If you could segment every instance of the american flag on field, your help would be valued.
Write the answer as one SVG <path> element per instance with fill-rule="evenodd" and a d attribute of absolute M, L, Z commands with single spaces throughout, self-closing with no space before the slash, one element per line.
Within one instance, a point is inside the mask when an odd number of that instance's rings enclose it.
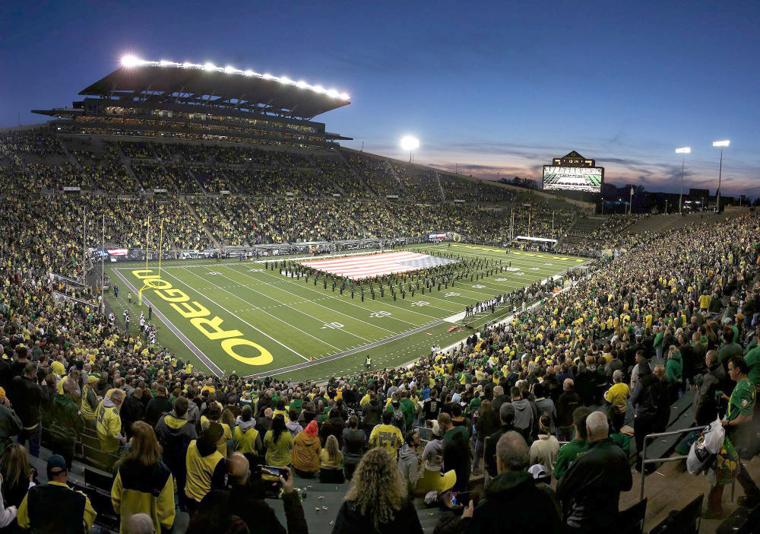
<path fill-rule="evenodd" d="M 358 280 L 391 274 L 409 272 L 431 268 L 456 262 L 457 260 L 433 256 L 412 252 L 392 252 L 374 254 L 338 257 L 305 261 L 301 262 L 302 265 L 310 267 L 320 271 L 351 279 Z"/>

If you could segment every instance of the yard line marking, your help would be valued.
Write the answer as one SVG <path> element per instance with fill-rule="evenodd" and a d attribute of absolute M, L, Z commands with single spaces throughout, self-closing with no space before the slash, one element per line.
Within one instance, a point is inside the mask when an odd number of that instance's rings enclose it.
<path fill-rule="evenodd" d="M 263 296 L 268 299 L 278 303 L 276 299 L 258 291 L 247 285 L 233 279 L 220 273 L 220 276 L 234 283 L 236 288 L 242 287 Z M 305 315 L 324 325 L 327 321 L 321 319 L 312 315 L 305 311 L 294 307 L 288 307 L 292 310 L 303 315 Z M 373 341 L 360 335 L 354 333 L 346 329 L 340 329 L 341 332 L 344 332 L 354 337 L 366 342 L 371 342 Z M 324 342 L 337 350 L 342 350 L 338 347 L 334 346 L 327 342 Z M 302 331 L 299 327 L 293 327 Z M 327 309 L 333 312 L 335 310 Z M 289 323 L 277 318 L 283 322 Z"/>
<path fill-rule="evenodd" d="M 289 327 L 297 330 L 321 343 L 337 350 L 341 350 L 339 348 L 324 340 L 282 319 L 271 313 L 267 312 L 263 307 L 255 306 L 256 310 L 261 311 L 267 315 L 280 322 L 285 324 Z M 219 285 L 214 283 L 210 280 L 207 280 L 200 276 L 188 270 L 189 273 L 205 281 L 240 300 L 247 303 L 243 298 Z M 233 287 L 238 288 L 242 287 L 254 292 L 270 300 L 276 301 L 264 294 L 242 285 L 230 278 L 220 274 L 220 276 L 234 283 Z M 294 308 L 290 308 L 293 310 L 308 316 L 322 324 L 325 322 Z M 236 315 L 237 318 L 249 325 L 251 324 Z"/>
<path fill-rule="evenodd" d="M 396 334 L 396 331 L 394 331 L 358 318 L 353 316 L 318 303 L 317 301 L 326 300 L 327 296 L 323 296 L 320 298 L 311 300 L 305 299 L 299 302 L 311 302 L 332 312 L 359 321 L 372 327 L 380 329 L 392 334 Z M 286 292 L 292 295 L 301 297 L 298 294 L 279 287 L 241 271 L 236 270 L 232 267 L 226 267 L 253 280 L 259 281 L 269 286 Z M 321 294 L 318 290 L 314 290 L 306 284 L 302 285 L 287 279 L 285 280 L 294 285 L 318 292 Z M 409 323 L 399 320 L 405 324 Z"/>
<path fill-rule="evenodd" d="M 167 275 L 173 278 L 192 291 L 197 294 L 213 303 L 217 306 L 229 313 L 258 332 L 294 354 L 297 355 L 306 361 L 310 361 L 308 358 L 299 353 L 299 352 L 267 334 L 253 325 L 236 315 L 230 312 L 227 308 L 205 295 L 201 293 L 196 289 L 192 288 L 190 285 L 168 272 L 166 272 Z"/>

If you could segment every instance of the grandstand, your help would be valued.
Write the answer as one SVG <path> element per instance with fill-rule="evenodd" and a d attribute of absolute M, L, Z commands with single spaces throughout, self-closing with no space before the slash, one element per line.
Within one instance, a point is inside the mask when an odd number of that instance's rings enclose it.
<path fill-rule="evenodd" d="M 760 302 L 759 217 L 749 210 L 693 216 L 593 216 L 587 206 L 544 192 L 529 192 L 345 148 L 315 117 L 350 103 L 348 94 L 231 67 L 127 59 L 119 69 L 85 88 L 72 108 L 38 110 L 54 118 L 42 127 L 16 129 L 0 133 L 0 178 L 3 200 L 0 323 L 0 433 L 4 501 L 22 521 L 28 476 L 22 455 L 8 445 L 20 434 L 44 488 L 50 454 L 61 454 L 70 471 L 68 482 L 85 491 L 97 514 L 94 527 L 116 532 L 128 514 L 110 499 L 131 481 L 117 460 L 142 421 L 157 429 L 163 460 L 180 488 L 166 493 L 176 533 L 205 518 L 220 530 L 232 517 L 198 498 L 180 471 L 192 451 L 177 453 L 166 425 L 188 425 L 214 458 L 231 458 L 228 493 L 212 493 L 223 500 L 252 489 L 235 476 L 243 451 L 250 460 L 283 468 L 291 464 L 298 495 L 276 499 L 244 494 L 250 507 L 273 508 L 280 523 L 295 527 L 300 513 L 311 532 L 348 532 L 343 476 L 376 446 L 390 448 L 386 462 L 398 457 L 413 503 L 409 520 L 427 533 L 445 524 L 451 533 L 468 531 L 460 509 L 453 511 L 449 483 L 455 479 L 459 499 L 476 494 L 509 474 L 491 451 L 505 430 L 515 431 L 550 488 L 562 501 L 563 516 L 551 505 L 539 517 L 565 521 L 576 514 L 609 512 L 606 529 L 642 525 L 650 532 L 675 509 L 683 523 L 697 523 L 703 494 L 709 509 L 700 531 L 713 532 L 757 507 L 748 478 L 758 479 L 756 401 L 727 401 L 754 419 L 738 418 L 717 393 L 757 387 Z M 746 435 L 727 427 L 743 459 L 719 452 L 732 467 L 718 473 L 729 488 L 743 461 L 746 468 L 734 492 L 679 470 L 682 430 L 707 424 L 719 417 L 745 424 Z M 568 487 L 583 476 L 580 451 L 592 455 L 578 407 L 601 411 L 609 429 L 599 441 L 623 462 L 601 479 L 631 479 L 611 488 Z M 515 246 L 517 236 L 560 242 L 550 251 Z M 328 450 L 334 440 L 342 452 L 339 461 Z M 473 521 L 486 516 L 486 506 L 476 508 Z M 740 360 L 751 368 L 743 378 Z"/>

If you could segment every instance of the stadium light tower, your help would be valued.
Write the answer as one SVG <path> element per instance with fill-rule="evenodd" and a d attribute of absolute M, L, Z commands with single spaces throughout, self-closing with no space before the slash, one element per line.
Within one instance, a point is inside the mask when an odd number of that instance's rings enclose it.
<path fill-rule="evenodd" d="M 409 162 L 412 163 L 412 153 L 420 147 L 420 142 L 418 138 L 411 135 L 407 135 L 402 137 L 400 141 L 400 146 L 405 152 L 409 151 L 410 157 Z"/>
<path fill-rule="evenodd" d="M 712 146 L 720 149 L 720 156 L 719 171 L 718 184 L 716 194 L 716 212 L 720 213 L 720 199 L 721 189 L 722 175 L 722 171 L 723 149 L 730 147 L 730 140 L 716 140 L 718 141 L 713 141 Z"/>
<path fill-rule="evenodd" d="M 122 56 L 120 60 L 121 65 L 126 68 L 131 68 L 135 67 L 140 66 L 145 62 L 136 56 L 131 54 L 127 54 Z"/>
<path fill-rule="evenodd" d="M 686 155 L 691 153 L 691 147 L 687 146 L 675 148 L 675 154 L 682 154 L 682 166 L 680 187 L 679 204 L 679 214 L 682 214 L 682 206 L 684 185 L 685 169 L 685 159 Z"/>

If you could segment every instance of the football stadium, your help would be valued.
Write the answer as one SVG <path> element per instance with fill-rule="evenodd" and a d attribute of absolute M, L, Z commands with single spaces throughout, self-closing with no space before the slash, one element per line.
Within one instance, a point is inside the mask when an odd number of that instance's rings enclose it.
<path fill-rule="evenodd" d="M 672 179 L 660 194 L 631 184 L 618 189 L 624 158 L 603 152 L 621 143 L 542 146 L 539 157 L 524 144 L 497 145 L 530 158 L 531 180 L 478 177 L 432 160 L 416 161 L 421 141 L 407 134 L 396 152 L 365 149 L 361 127 L 350 132 L 350 115 L 366 113 L 378 91 L 364 95 L 300 79 L 199 59 L 180 62 L 128 53 L 91 78 L 66 77 L 78 88 L 72 102 L 45 99 L 31 110 L 36 122 L 0 130 L 0 180 L 3 200 L 0 320 L 0 531 L 46 533 L 356 533 L 655 533 L 760 532 L 760 345 L 760 219 L 750 192 L 723 177 L 733 141 L 712 141 L 718 187 L 700 177 L 690 146 L 675 149 L 677 163 L 655 167 Z M 654 172 L 635 162 L 636 175 L 650 187 Z M 339 73 L 365 70 L 358 59 Z"/>

